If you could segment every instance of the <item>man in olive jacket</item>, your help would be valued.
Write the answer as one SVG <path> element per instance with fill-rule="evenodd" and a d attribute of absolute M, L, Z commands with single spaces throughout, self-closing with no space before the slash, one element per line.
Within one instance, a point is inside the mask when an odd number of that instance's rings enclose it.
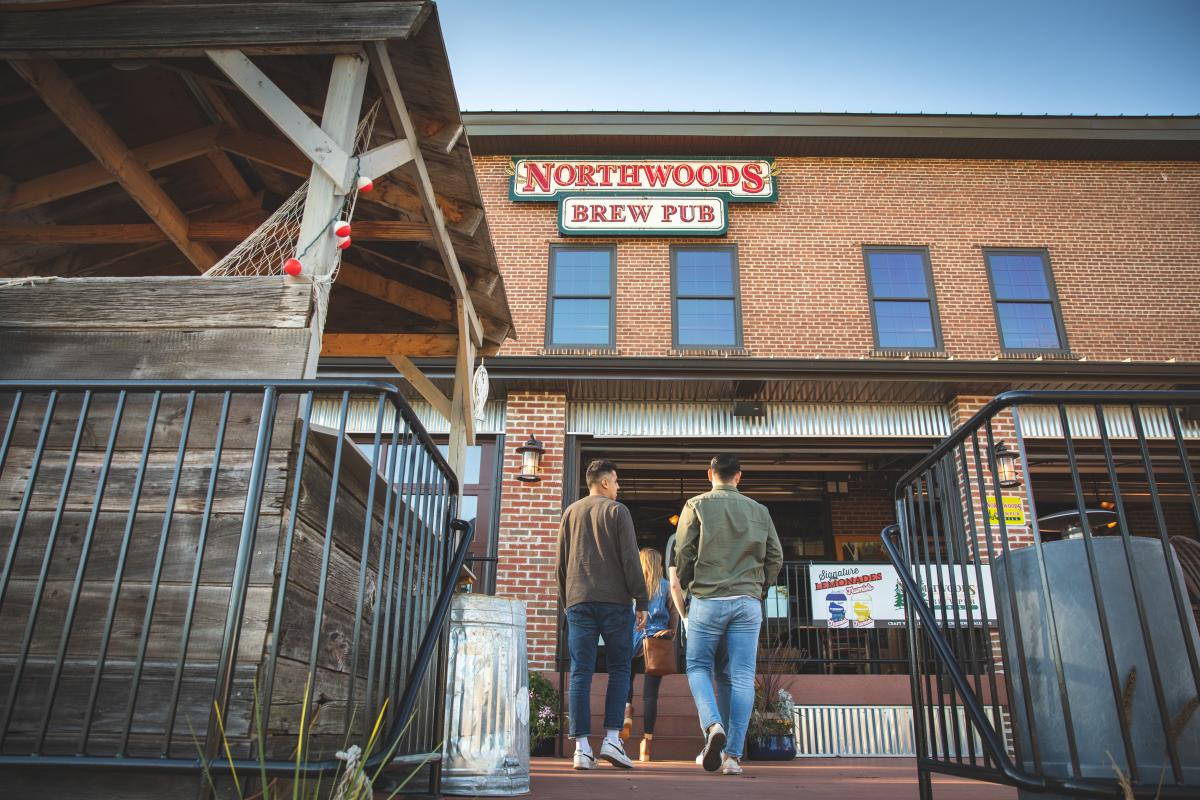
<path fill-rule="evenodd" d="M 574 769 L 592 769 L 597 765 L 588 740 L 591 725 L 590 690 L 596 662 L 598 635 L 604 639 L 608 672 L 604 726 L 607 732 L 599 756 L 619 768 L 633 768 L 618 734 L 623 725 L 624 708 L 630 685 L 634 615 L 630 603 L 636 604 L 636 623 L 638 630 L 645 626 L 649 599 L 640 564 L 638 545 L 631 515 L 627 507 L 615 500 L 619 489 L 617 467 L 609 460 L 595 460 L 589 465 L 586 475 L 590 494 L 566 508 L 560 524 L 557 572 L 560 601 L 566 612 L 571 669 L 569 700 L 571 736 L 576 742 Z"/>
<path fill-rule="evenodd" d="M 693 594 L 688 616 L 687 675 L 706 740 L 701 762 L 711 773 L 720 769 L 727 775 L 742 774 L 740 760 L 753 703 L 758 638 L 762 620 L 762 600 L 782 569 L 783 554 L 773 522 L 765 506 L 741 494 L 737 487 L 743 474 L 737 457 L 726 454 L 713 457 L 708 473 L 713 490 L 688 500 L 681 512 L 676 535 L 678 579 L 683 589 Z M 713 687 L 713 656 L 723 644 L 728 655 L 731 690 L 727 733 L 722 724 Z"/>

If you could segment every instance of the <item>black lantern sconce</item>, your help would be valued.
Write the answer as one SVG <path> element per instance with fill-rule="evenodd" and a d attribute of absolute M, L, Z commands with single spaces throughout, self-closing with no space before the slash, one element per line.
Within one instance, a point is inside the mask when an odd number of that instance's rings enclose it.
<path fill-rule="evenodd" d="M 528 440 L 515 450 L 522 456 L 521 468 L 516 476 L 518 480 L 529 483 L 540 481 L 542 470 L 541 463 L 545 450 L 542 444 L 531 434 Z"/>
<path fill-rule="evenodd" d="M 1009 449 L 1005 442 L 1001 441 L 993 448 L 993 455 L 997 480 L 1000 487 L 1005 488 L 1014 488 L 1020 486 L 1022 482 L 1018 475 L 1016 466 L 1017 454 Z"/>

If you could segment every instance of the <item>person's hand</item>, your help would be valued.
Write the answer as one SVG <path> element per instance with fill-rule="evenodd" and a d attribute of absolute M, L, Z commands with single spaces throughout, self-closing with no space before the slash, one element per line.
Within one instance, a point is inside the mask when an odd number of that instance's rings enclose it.
<path fill-rule="evenodd" d="M 648 620 L 648 611 L 636 611 L 636 630 L 644 630 Z"/>

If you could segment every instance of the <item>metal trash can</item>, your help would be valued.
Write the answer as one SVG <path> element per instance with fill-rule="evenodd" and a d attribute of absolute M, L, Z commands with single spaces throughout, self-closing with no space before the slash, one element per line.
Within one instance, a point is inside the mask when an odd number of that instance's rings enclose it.
<path fill-rule="evenodd" d="M 442 793 L 452 795 L 510 796 L 529 793 L 529 704 L 526 638 L 526 608 L 522 601 L 472 594 L 460 594 L 452 598 L 447 681 L 445 744 L 443 748 Z"/>
<path fill-rule="evenodd" d="M 1072 770 L 1058 670 L 1060 664 L 1083 777 L 1112 778 L 1114 762 L 1126 770 L 1119 713 L 1113 697 L 1096 601 L 1082 538 L 1043 544 L 1042 554 L 1058 632 L 1061 663 L 1057 659 L 1046 621 L 1050 615 L 1044 604 L 1041 568 L 1035 547 L 1021 548 L 997 559 L 992 570 L 1010 659 L 1018 652 L 1014 622 L 1018 620 L 1028 672 L 1027 682 L 1015 664 L 1006 669 L 1012 700 L 1013 729 L 1025 769 L 1033 770 L 1031 731 L 1035 729 L 1044 773 L 1067 778 Z M 1138 766 L 1151 781 L 1164 770 L 1170 781 L 1164 726 L 1154 696 L 1154 682 L 1138 617 L 1124 546 L 1120 536 L 1094 537 L 1093 545 L 1119 684 L 1134 688 L 1128 699 L 1128 723 Z M 1129 544 L 1144 593 L 1141 599 L 1150 622 L 1161 687 L 1169 710 L 1184 709 L 1195 695 L 1195 685 L 1188 663 L 1185 636 L 1200 650 L 1200 637 L 1190 614 L 1186 617 L 1187 630 L 1181 630 L 1161 541 L 1148 537 L 1134 537 Z M 1175 741 L 1183 771 L 1184 786 L 1200 786 L 1200 724 L 1194 721 L 1177 732 Z M 1017 619 L 1002 595 L 1010 580 L 1016 597 Z M 1066 795 L 1019 792 L 1019 797 L 1058 800 Z M 1033 720 L 1026 718 L 1025 694 L 1033 711 Z M 1177 564 L 1172 562 L 1180 587 L 1184 584 Z M 1129 684 L 1131 671 L 1138 677 Z"/>

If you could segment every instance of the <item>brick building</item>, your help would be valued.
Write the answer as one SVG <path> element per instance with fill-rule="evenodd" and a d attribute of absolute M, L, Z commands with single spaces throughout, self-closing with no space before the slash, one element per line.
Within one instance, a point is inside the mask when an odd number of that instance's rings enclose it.
<path fill-rule="evenodd" d="M 1200 385 L 1200 118 L 1120 118 L 492 112 L 463 115 L 517 336 L 488 359 L 494 411 L 480 450 L 494 488 L 483 487 L 478 550 L 488 589 L 528 602 L 530 668 L 554 672 L 559 615 L 554 580 L 555 535 L 561 508 L 584 493 L 582 470 L 596 456 L 614 459 L 644 546 L 663 547 L 683 499 L 704 490 L 706 461 L 718 451 L 737 451 L 745 467 L 743 489 L 770 507 L 785 548 L 785 591 L 770 601 L 764 634 L 790 658 L 803 703 L 908 705 L 904 636 L 894 625 L 835 631 L 809 589 L 816 565 L 881 560 L 878 531 L 895 520 L 892 491 L 898 477 L 989 397 L 1011 388 L 1174 388 Z M 1017 491 L 1022 520 L 1071 506 L 1068 484 L 1040 481 L 1036 509 Z M 541 482 L 520 483 L 518 447 L 532 435 L 546 447 Z M 1198 535 L 1186 505 L 1163 498 L 1172 533 Z M 764 164 L 762 192 L 751 175 L 734 172 L 752 161 Z M 1093 479 L 1087 501 L 1103 507 L 1109 489 Z M 1028 417 L 1025 437 L 1044 436 L 1042 420 Z M 328 365 L 361 374 L 369 365 Z M 1054 472 L 1050 462 L 1020 466 Z M 677 209 L 695 206 L 690 222 Z"/>

